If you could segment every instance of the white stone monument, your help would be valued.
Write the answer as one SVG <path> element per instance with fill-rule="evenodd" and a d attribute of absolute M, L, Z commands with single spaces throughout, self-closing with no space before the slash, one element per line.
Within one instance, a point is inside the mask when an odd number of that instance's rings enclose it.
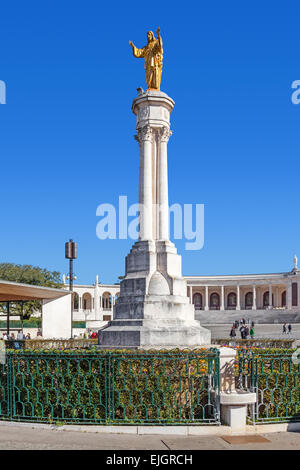
<path fill-rule="evenodd" d="M 210 331 L 202 327 L 194 317 L 194 305 L 190 303 L 187 293 L 187 285 L 181 274 L 181 256 L 177 254 L 176 247 L 169 239 L 168 175 L 167 170 L 167 145 L 170 135 L 170 116 L 175 102 L 163 92 L 156 90 L 150 90 L 140 94 L 133 102 L 132 109 L 137 118 L 137 133 L 135 137 L 139 144 L 140 161 L 139 174 L 139 200 L 141 211 L 140 216 L 139 239 L 133 246 L 126 260 L 126 274 L 120 285 L 120 296 L 115 305 L 113 319 L 107 328 L 99 332 L 99 344 L 103 347 L 117 346 L 150 348 L 177 347 L 195 347 L 205 344 L 210 344 L 211 336 Z"/>

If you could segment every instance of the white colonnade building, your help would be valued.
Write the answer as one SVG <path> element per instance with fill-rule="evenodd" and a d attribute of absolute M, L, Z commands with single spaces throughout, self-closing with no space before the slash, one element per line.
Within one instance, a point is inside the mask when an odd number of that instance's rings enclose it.
<path fill-rule="evenodd" d="M 290 314 L 300 315 L 300 272 L 297 266 L 297 259 L 295 256 L 293 270 L 281 273 L 208 276 L 184 276 L 187 283 L 187 293 L 190 303 L 194 305 L 196 316 L 204 323 L 215 322 L 230 323 L 233 317 L 245 317 L 273 323 L 280 317 L 280 321 L 293 319 Z M 120 284 L 99 284 L 97 278 L 95 284 L 89 285 L 74 285 L 74 309 L 73 320 L 78 321 L 85 321 L 88 328 L 96 328 L 113 319 L 113 309 L 120 294 Z M 68 288 L 67 283 L 64 288 Z"/>
<path fill-rule="evenodd" d="M 228 323 L 239 315 L 243 317 L 252 318 L 261 322 L 271 323 L 279 321 L 300 321 L 300 272 L 297 265 L 297 258 L 295 255 L 293 269 L 287 272 L 263 274 L 209 276 L 186 276 L 190 301 L 194 305 L 197 318 L 206 323 L 214 322 L 223 323 Z"/>

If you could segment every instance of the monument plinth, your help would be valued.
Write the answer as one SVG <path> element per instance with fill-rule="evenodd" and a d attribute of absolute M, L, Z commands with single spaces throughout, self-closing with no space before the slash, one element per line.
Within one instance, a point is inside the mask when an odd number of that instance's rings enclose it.
<path fill-rule="evenodd" d="M 134 244 L 126 259 L 125 276 L 120 285 L 120 296 L 115 305 L 113 319 L 107 328 L 99 332 L 99 344 L 103 347 L 119 346 L 158 347 L 194 347 L 204 344 L 209 344 L 211 338 L 210 331 L 201 327 L 194 317 L 194 307 L 187 296 L 187 285 L 181 274 L 181 256 L 177 254 L 176 246 L 169 240 L 169 215 L 167 159 L 167 146 L 170 135 L 170 115 L 174 106 L 174 101 L 164 93 L 158 90 L 149 90 L 139 95 L 133 102 L 132 109 L 137 119 L 137 133 L 135 137 L 139 144 L 139 193 L 140 215 L 139 240 Z"/>

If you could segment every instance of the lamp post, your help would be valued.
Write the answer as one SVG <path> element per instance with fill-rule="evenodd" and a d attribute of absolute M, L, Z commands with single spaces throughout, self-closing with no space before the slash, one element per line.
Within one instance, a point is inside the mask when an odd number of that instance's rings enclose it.
<path fill-rule="evenodd" d="M 69 290 L 73 293 L 73 282 L 76 278 L 73 273 L 73 260 L 77 258 L 77 243 L 70 239 L 69 241 L 65 243 L 65 258 L 70 260 L 69 261 L 69 274 L 67 278 L 69 279 Z M 71 303 L 71 337 L 73 337 L 73 294 L 72 294 Z"/>

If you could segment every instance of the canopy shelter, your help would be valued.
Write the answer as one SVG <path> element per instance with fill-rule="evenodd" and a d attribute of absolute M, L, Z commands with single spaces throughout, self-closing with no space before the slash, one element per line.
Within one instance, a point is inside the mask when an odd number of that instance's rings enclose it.
<path fill-rule="evenodd" d="M 18 283 L 2 280 L 0 280 L 0 302 L 7 302 L 7 319 L 9 325 L 9 303 L 19 301 L 30 301 L 37 300 L 42 302 L 42 337 L 52 339 L 70 339 L 72 335 L 71 292 L 66 290 Z"/>

